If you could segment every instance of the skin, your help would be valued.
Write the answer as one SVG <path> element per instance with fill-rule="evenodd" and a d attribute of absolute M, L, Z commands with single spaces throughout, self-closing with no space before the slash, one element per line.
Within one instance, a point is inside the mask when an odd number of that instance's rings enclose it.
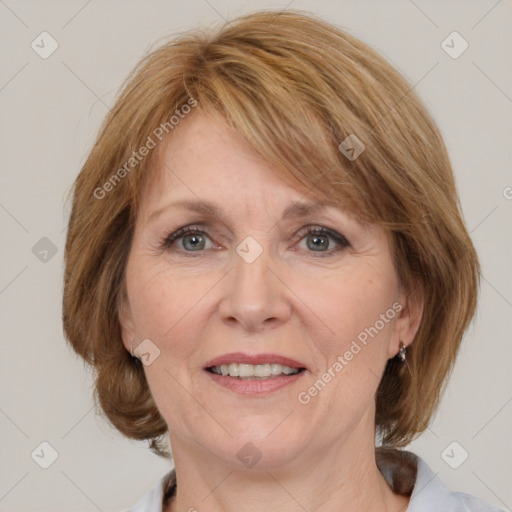
<path fill-rule="evenodd" d="M 173 133 L 163 151 L 161 182 L 152 182 L 144 192 L 126 270 L 126 295 L 120 315 L 124 346 L 129 350 L 148 338 L 161 352 L 144 370 L 155 402 L 168 426 L 178 479 L 177 494 L 167 510 L 230 511 L 268 510 L 291 511 L 405 511 L 409 498 L 392 493 L 375 464 L 375 394 L 387 360 L 398 353 L 400 340 L 407 345 L 413 340 L 421 315 L 421 303 L 413 302 L 399 285 L 393 264 L 390 238 L 379 226 L 363 224 L 348 212 L 332 206 L 310 216 L 279 221 L 286 206 L 298 201 L 309 201 L 308 193 L 282 181 L 230 130 L 199 112 L 187 117 Z M 265 396 L 242 396 L 214 383 L 203 367 L 208 360 L 230 352 L 275 353 L 304 362 L 308 370 L 294 383 Z M 358 335 L 373 324 L 397 302 L 403 307 L 307 405 L 300 402 L 297 394 L 308 390 L 349 348 Z M 224 220 L 206 213 L 195 213 L 169 206 L 175 200 L 200 198 L 214 203 L 223 210 Z M 314 246 L 315 235 L 300 234 L 309 226 L 323 226 L 344 236 L 350 245 L 345 247 L 323 234 L 324 249 Z M 190 233 L 163 250 L 160 242 L 180 227 L 198 223 L 208 234 L 193 240 Z M 247 263 L 235 250 L 248 235 L 254 238 L 264 251 L 253 263 Z M 236 453 L 251 442 L 262 458 L 249 469 Z M 163 208 L 163 212 L 150 220 L 151 214 Z"/>

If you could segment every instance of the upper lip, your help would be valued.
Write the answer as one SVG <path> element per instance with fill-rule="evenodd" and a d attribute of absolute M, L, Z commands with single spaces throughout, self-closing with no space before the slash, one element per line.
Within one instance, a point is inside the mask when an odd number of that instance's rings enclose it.
<path fill-rule="evenodd" d="M 302 368 L 306 369 L 306 366 L 302 363 L 296 360 L 281 355 L 269 353 L 251 354 L 247 354 L 239 352 L 221 355 L 207 362 L 204 366 L 204 368 L 209 368 L 215 366 L 219 366 L 232 363 L 257 365 L 260 364 L 279 364 L 293 368 L 301 369 Z"/>

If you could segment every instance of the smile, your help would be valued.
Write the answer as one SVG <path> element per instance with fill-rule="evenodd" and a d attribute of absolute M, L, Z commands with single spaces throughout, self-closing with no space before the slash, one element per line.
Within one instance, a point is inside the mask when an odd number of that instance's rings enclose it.
<path fill-rule="evenodd" d="M 217 375 L 227 376 L 237 378 L 241 380 L 263 380 L 277 378 L 283 375 L 294 375 L 299 373 L 304 368 L 294 368 L 284 365 L 275 363 L 269 364 L 243 364 L 231 363 L 217 366 L 213 366 L 207 369 L 209 371 Z"/>
<path fill-rule="evenodd" d="M 283 354 L 267 353 L 252 354 L 240 352 L 233 352 L 216 357 L 204 364 L 203 369 L 208 377 L 216 384 L 239 395 L 264 396 L 295 383 L 308 373 L 308 369 L 305 364 Z"/>

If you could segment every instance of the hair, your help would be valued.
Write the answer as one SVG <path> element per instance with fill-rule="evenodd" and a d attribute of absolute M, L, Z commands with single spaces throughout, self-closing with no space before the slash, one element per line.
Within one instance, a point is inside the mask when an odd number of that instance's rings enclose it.
<path fill-rule="evenodd" d="M 156 179 L 162 138 L 167 141 L 178 128 L 171 116 L 187 112 L 185 105 L 195 106 L 190 115 L 210 115 L 234 130 L 283 179 L 306 188 L 313 197 L 333 199 L 365 221 L 382 226 L 391 237 L 398 282 L 410 293 L 423 295 L 422 317 L 412 344 L 408 348 L 406 366 L 396 358 L 389 359 L 376 394 L 376 431 L 386 446 L 401 448 L 426 429 L 437 406 L 463 336 L 475 311 L 480 272 L 479 261 L 463 220 L 447 149 L 435 122 L 410 85 L 384 58 L 357 38 L 307 13 L 262 11 L 235 19 L 220 27 L 183 33 L 146 54 L 126 79 L 75 182 L 65 249 L 63 320 L 65 336 L 74 349 L 95 371 L 94 399 L 113 426 L 130 439 L 148 440 L 151 450 L 164 457 L 171 457 L 162 440 L 169 429 L 155 404 L 146 380 L 143 365 L 123 347 L 118 312 L 125 293 L 125 269 L 143 189 Z M 364 151 L 356 158 L 348 159 L 339 146 L 351 134 L 364 143 Z"/>

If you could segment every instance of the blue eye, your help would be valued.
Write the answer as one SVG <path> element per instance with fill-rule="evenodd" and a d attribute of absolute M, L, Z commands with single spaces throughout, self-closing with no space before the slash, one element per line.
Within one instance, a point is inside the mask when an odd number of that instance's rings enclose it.
<path fill-rule="evenodd" d="M 331 245 L 330 240 L 334 240 L 337 245 L 336 251 L 344 248 L 350 245 L 345 237 L 335 232 L 322 227 L 309 227 L 305 233 L 302 233 L 302 239 L 306 239 L 306 246 L 314 252 L 326 252 L 331 253 L 335 251 L 329 251 Z"/>
<path fill-rule="evenodd" d="M 206 232 L 193 226 L 186 226 L 188 227 L 181 228 L 167 237 L 161 247 L 165 249 L 170 249 L 173 243 L 182 238 L 182 246 L 185 251 L 190 252 L 200 251 L 205 248 L 205 236 L 209 238 Z M 190 249 L 187 248 L 187 244 L 188 246 Z"/>
<path fill-rule="evenodd" d="M 306 240 L 306 247 L 305 252 L 324 253 L 328 255 L 343 249 L 351 245 L 343 235 L 323 227 L 309 227 L 305 230 L 297 235 L 299 241 Z M 186 226 L 167 236 L 161 243 L 161 249 L 168 250 L 173 250 L 173 244 L 181 240 L 180 247 L 176 249 L 179 252 L 190 253 L 197 252 L 199 253 L 206 249 L 207 240 L 211 240 L 207 232 L 198 226 Z M 331 248 L 331 241 L 334 241 L 334 248 Z"/>

